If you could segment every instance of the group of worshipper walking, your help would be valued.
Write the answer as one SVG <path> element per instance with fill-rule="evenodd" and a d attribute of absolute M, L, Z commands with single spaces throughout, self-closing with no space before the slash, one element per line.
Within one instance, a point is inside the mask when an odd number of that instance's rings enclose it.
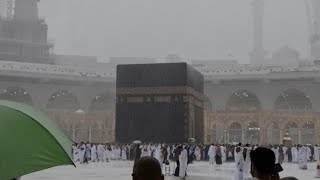
<path fill-rule="evenodd" d="M 273 159 L 274 157 L 274 171 L 282 170 L 281 164 L 284 162 L 293 163 L 297 163 L 299 169 L 304 170 L 308 168 L 307 162 L 315 161 L 319 163 L 320 155 L 319 157 L 320 151 L 320 147 L 316 146 L 306 145 L 297 145 L 291 146 L 275 145 L 267 147 L 268 150 L 261 151 L 261 156 L 266 157 Z M 248 145 L 242 146 L 241 143 L 235 147 L 235 160 L 236 164 L 235 173 L 235 180 L 241 180 L 250 178 L 252 175 L 252 164 L 251 166 L 252 160 L 252 152 L 261 147 L 257 145 L 253 146 Z M 267 160 L 262 161 L 262 157 L 255 157 L 261 161 L 259 166 L 268 165 L 261 163 Z M 274 155 L 270 155 L 271 152 Z"/>
<path fill-rule="evenodd" d="M 283 170 L 280 164 L 276 162 L 276 158 L 274 152 L 270 148 L 262 147 L 258 147 L 250 152 L 251 176 L 246 180 L 297 180 L 293 177 L 287 177 L 280 179 L 279 172 L 283 171 Z M 158 160 L 152 157 L 142 157 L 136 161 L 133 167 L 132 176 L 132 180 L 164 180 L 164 176 L 161 170 L 161 166 Z M 237 161 L 237 167 L 241 166 L 241 162 L 243 165 L 243 155 L 241 152 L 241 146 L 237 146 L 236 149 L 237 155 L 236 153 Z M 243 176 L 241 176 L 241 169 L 235 174 L 239 175 L 235 179 L 243 180 Z M 178 146 L 177 149 L 183 149 L 183 146 Z M 185 180 L 185 176 L 181 178 Z"/>
<path fill-rule="evenodd" d="M 73 145 L 72 149 L 73 161 L 82 163 L 97 162 L 108 162 L 116 160 L 134 160 L 135 162 L 144 157 L 151 157 L 157 159 L 160 165 L 162 172 L 170 174 L 170 167 L 174 166 L 172 174 L 179 177 L 184 178 L 187 176 L 188 165 L 196 161 L 202 160 L 209 161 L 209 164 L 219 166 L 226 162 L 235 162 L 235 179 L 238 180 L 246 179 L 251 177 L 251 152 L 260 147 L 257 145 L 242 145 L 241 143 L 234 145 L 215 144 L 207 145 L 171 144 L 157 144 L 153 143 L 143 144 L 128 144 L 108 143 L 104 144 L 100 143 L 80 143 Z M 315 146 L 307 145 L 295 145 L 291 146 L 273 145 L 267 148 L 274 153 L 275 163 L 280 165 L 285 162 L 290 163 L 297 163 L 299 169 L 308 169 L 308 162 L 314 161 L 319 162 L 320 158 L 320 147 L 316 145 Z"/>
<path fill-rule="evenodd" d="M 112 144 L 92 143 L 84 143 L 82 142 L 78 144 L 74 144 L 72 147 L 72 153 L 73 161 L 76 162 L 84 163 L 95 162 L 108 162 L 111 160 L 127 160 L 128 155 L 130 147 L 129 145 L 122 145 Z"/>
<path fill-rule="evenodd" d="M 164 144 L 155 144 L 141 145 L 137 144 L 139 145 L 135 145 L 134 149 L 135 157 L 135 162 L 139 161 L 140 158 L 147 157 L 152 157 L 158 160 L 161 170 L 163 170 L 163 166 L 165 166 L 165 173 L 171 174 L 170 173 L 170 165 L 169 160 L 175 161 L 176 165 L 176 167 L 174 171 L 174 176 L 177 176 L 182 178 L 183 180 L 187 175 L 187 168 L 188 164 L 193 162 L 194 157 L 198 156 L 194 154 L 196 147 L 185 144 L 179 144 L 169 145 L 171 146 Z"/>

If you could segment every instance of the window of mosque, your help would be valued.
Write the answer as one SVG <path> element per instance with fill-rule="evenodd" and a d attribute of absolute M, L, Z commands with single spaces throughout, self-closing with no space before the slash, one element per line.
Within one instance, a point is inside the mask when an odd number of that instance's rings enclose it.
<path fill-rule="evenodd" d="M 303 110 L 307 110 L 312 109 L 312 104 L 309 96 L 308 96 L 304 93 L 295 89 L 290 89 L 281 93 L 276 100 L 274 107 L 276 109 L 283 110 L 294 109 L 299 110 L 297 109 Z"/>
<path fill-rule="evenodd" d="M 226 109 L 229 111 L 235 111 L 250 112 L 259 110 L 261 107 L 260 102 L 256 95 L 253 93 L 249 91 L 245 90 L 239 90 L 231 95 L 231 96 L 227 102 L 227 104 Z"/>
<path fill-rule="evenodd" d="M 80 108 L 80 104 L 76 96 L 70 92 L 66 90 L 62 90 L 57 92 L 56 92 L 50 96 L 49 100 L 48 101 L 47 108 L 54 109 L 62 109 L 73 110 L 77 110 Z"/>
<path fill-rule="evenodd" d="M 0 99 L 5 100 L 13 101 L 18 102 L 29 104 L 33 104 L 32 99 L 29 93 L 25 90 L 21 88 L 17 87 L 9 87 L 11 88 L 4 89 L 0 94 Z"/>
<path fill-rule="evenodd" d="M 105 93 L 95 96 L 91 103 L 90 108 L 90 110 L 105 110 L 110 109 L 115 101 L 116 98 L 112 95 L 114 94 L 108 93 Z"/>

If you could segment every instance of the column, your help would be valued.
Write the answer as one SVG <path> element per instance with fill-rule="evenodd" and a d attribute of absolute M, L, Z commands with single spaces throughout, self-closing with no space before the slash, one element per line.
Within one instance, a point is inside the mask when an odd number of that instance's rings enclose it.
<path fill-rule="evenodd" d="M 267 140 L 266 142 L 267 134 L 267 129 L 260 129 L 260 143 L 258 144 L 263 145 L 267 145 Z"/>
<path fill-rule="evenodd" d="M 224 141 L 229 143 L 230 141 L 230 133 L 227 129 L 227 141 Z"/>
<path fill-rule="evenodd" d="M 72 132 L 72 140 L 75 141 L 76 128 L 75 130 L 73 127 Z"/>
<path fill-rule="evenodd" d="M 301 133 L 302 133 L 301 129 L 299 129 L 298 134 L 298 141 L 299 139 L 298 143 L 301 144 Z"/>
<path fill-rule="evenodd" d="M 227 142 L 228 136 L 227 138 L 228 134 L 228 131 L 226 130 L 224 130 L 224 142 L 223 143 Z"/>
<path fill-rule="evenodd" d="M 242 134 L 241 141 L 244 145 L 245 143 L 245 130 L 242 129 Z"/>
<path fill-rule="evenodd" d="M 279 144 L 283 144 L 283 131 L 284 130 L 280 129 L 280 133 Z"/>
<path fill-rule="evenodd" d="M 89 143 L 91 143 L 92 139 L 92 129 L 90 127 L 89 132 Z"/>

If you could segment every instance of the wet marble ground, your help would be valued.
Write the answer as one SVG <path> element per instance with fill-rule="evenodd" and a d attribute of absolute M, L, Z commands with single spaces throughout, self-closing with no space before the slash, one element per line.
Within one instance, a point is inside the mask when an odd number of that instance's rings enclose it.
<path fill-rule="evenodd" d="M 131 179 L 130 175 L 132 171 L 133 162 L 127 161 L 113 161 L 109 163 L 92 163 L 87 165 L 83 165 L 77 164 L 77 169 L 71 166 L 67 166 L 57 167 L 46 170 L 28 175 L 23 177 L 22 180 L 104 180 L 108 179 L 117 180 L 126 180 Z M 208 162 L 196 162 L 188 166 L 188 175 L 187 179 L 194 180 L 230 180 L 234 179 L 234 171 L 235 163 L 226 163 L 220 166 L 213 165 L 209 165 Z M 316 164 L 311 162 L 308 166 L 309 170 L 299 170 L 297 164 L 292 164 L 286 163 L 282 165 L 285 171 L 280 174 L 281 177 L 289 176 L 293 176 L 304 180 L 315 179 L 316 170 Z M 169 180 L 180 179 L 172 176 L 166 176 L 165 179 Z M 171 173 L 174 168 L 173 162 L 171 164 Z"/>

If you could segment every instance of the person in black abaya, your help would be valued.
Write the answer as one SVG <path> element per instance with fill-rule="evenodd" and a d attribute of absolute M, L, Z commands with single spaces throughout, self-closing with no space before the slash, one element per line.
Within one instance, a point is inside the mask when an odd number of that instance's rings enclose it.
<path fill-rule="evenodd" d="M 220 145 L 218 145 L 216 149 L 216 152 L 215 161 L 217 165 L 222 165 L 222 154 Z"/>
<path fill-rule="evenodd" d="M 285 152 L 288 158 L 288 162 L 292 162 L 292 155 L 291 146 L 289 146 L 286 151 L 287 152 Z"/>

